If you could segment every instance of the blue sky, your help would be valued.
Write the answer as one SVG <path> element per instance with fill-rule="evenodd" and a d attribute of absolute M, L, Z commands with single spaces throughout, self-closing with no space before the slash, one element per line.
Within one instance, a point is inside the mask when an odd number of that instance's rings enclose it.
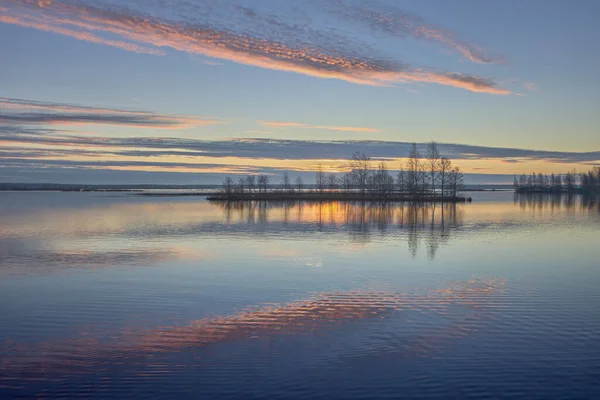
<path fill-rule="evenodd" d="M 595 76 L 600 66 L 600 53 L 594 50 L 600 34 L 595 18 L 600 12 L 600 4 L 594 1 L 457 1 L 453 2 L 411 1 L 306 0 L 285 2 L 270 0 L 172 1 L 168 7 L 155 0 L 16 1 L 0 0 L 0 161 L 4 166 L 0 181 L 67 181 L 103 175 L 132 184 L 136 172 L 155 175 L 158 181 L 176 173 L 191 183 L 217 179 L 223 173 L 278 172 L 285 168 L 307 173 L 323 162 L 333 171 L 343 169 L 338 147 L 332 154 L 320 141 L 346 142 L 349 156 L 357 144 L 348 141 L 386 141 L 385 155 L 377 146 L 364 148 L 370 156 L 387 158 L 393 168 L 401 163 L 408 142 L 436 141 L 461 146 L 445 148 L 465 172 L 499 174 L 579 170 L 600 163 L 600 117 L 596 110 L 600 97 L 600 84 Z M 152 154 L 140 139 L 169 138 L 169 150 L 179 145 L 177 154 Z M 229 157 L 215 157 L 197 152 L 198 145 L 229 140 Z M 313 159 L 293 159 L 298 140 L 313 147 Z M 274 139 L 280 150 L 275 157 L 270 148 L 256 138 Z M 245 146 L 264 152 L 250 157 L 240 149 Z M 120 141 L 105 147 L 101 138 Z M 93 143 L 81 141 L 83 136 L 95 138 Z M 503 148 L 486 151 L 474 146 Z"/>

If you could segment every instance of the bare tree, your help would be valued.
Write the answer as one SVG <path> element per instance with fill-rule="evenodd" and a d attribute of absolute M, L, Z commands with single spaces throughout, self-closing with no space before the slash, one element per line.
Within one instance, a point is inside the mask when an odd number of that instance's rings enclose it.
<path fill-rule="evenodd" d="M 263 174 L 258 176 L 258 186 L 259 192 L 267 193 L 269 186 L 270 180 L 270 176 L 265 174 Z"/>
<path fill-rule="evenodd" d="M 256 177 L 253 175 L 248 175 L 246 178 L 246 186 L 249 193 L 250 191 L 250 193 L 254 191 L 256 186 Z"/>
<path fill-rule="evenodd" d="M 452 169 L 452 165 L 450 160 L 445 157 L 441 157 L 439 165 L 439 179 L 441 191 L 441 196 L 444 196 L 448 181 L 448 175 Z"/>
<path fill-rule="evenodd" d="M 571 193 L 575 191 L 576 179 L 576 173 L 577 172 L 573 171 L 572 172 L 568 172 L 565 174 L 564 181 L 565 188 L 568 193 Z"/>
<path fill-rule="evenodd" d="M 301 176 L 298 176 L 295 181 L 295 183 L 298 193 L 302 193 L 301 192 L 303 188 L 304 184 L 303 180 Z"/>
<path fill-rule="evenodd" d="M 331 173 L 327 175 L 327 184 L 328 188 L 330 191 L 334 191 L 337 189 L 338 185 L 338 180 L 337 176 L 333 173 Z"/>
<path fill-rule="evenodd" d="M 321 164 L 319 164 L 317 168 L 316 177 L 316 182 L 317 188 L 319 192 L 323 192 L 325 188 L 326 184 L 326 179 L 325 174 L 323 170 L 323 168 Z"/>
<path fill-rule="evenodd" d="M 286 170 L 283 174 L 282 183 L 284 191 L 288 192 L 289 194 L 292 190 L 292 187 L 288 172 Z"/>
<path fill-rule="evenodd" d="M 352 174 L 351 172 L 347 172 L 343 175 L 342 180 L 342 182 L 343 190 L 347 193 L 351 192 L 353 180 Z"/>
<path fill-rule="evenodd" d="M 354 183 L 360 190 L 364 194 L 366 190 L 368 177 L 370 173 L 370 158 L 362 153 L 357 152 L 353 154 L 352 159 L 350 165 Z"/>
<path fill-rule="evenodd" d="M 418 151 L 416 143 L 413 143 L 409 152 L 408 159 L 406 163 L 407 185 L 408 192 L 411 196 L 415 196 L 419 192 L 420 184 L 421 160 L 420 162 L 421 157 Z"/>
<path fill-rule="evenodd" d="M 464 188 L 464 180 L 463 175 L 458 167 L 453 167 L 449 174 L 449 180 L 451 192 L 453 197 L 456 197 L 460 191 Z"/>
<path fill-rule="evenodd" d="M 232 178 L 230 177 L 226 177 L 222 184 L 224 192 L 229 195 L 230 194 L 233 192 L 234 182 Z"/>
<path fill-rule="evenodd" d="M 238 192 L 241 194 L 243 194 L 245 189 L 245 185 L 246 181 L 245 178 L 241 177 L 239 177 L 238 182 Z"/>
<path fill-rule="evenodd" d="M 582 173 L 580 177 L 580 183 L 581 189 L 584 194 L 589 195 L 600 193 L 600 167 L 594 167 L 586 173 Z"/>
<path fill-rule="evenodd" d="M 389 174 L 386 163 L 382 161 L 378 166 L 377 170 L 368 177 L 368 187 L 370 192 L 377 195 L 379 197 L 384 197 L 393 190 L 393 178 Z"/>
<path fill-rule="evenodd" d="M 429 176 L 429 182 L 431 186 L 431 191 L 435 193 L 435 187 L 438 182 L 438 173 L 440 161 L 440 153 L 437 147 L 436 142 L 432 141 L 428 144 L 426 153 L 427 159 L 427 165 Z"/>
<path fill-rule="evenodd" d="M 404 170 L 400 170 L 397 174 L 396 178 L 396 182 L 397 188 L 399 192 L 404 192 L 406 189 L 406 173 Z"/>
<path fill-rule="evenodd" d="M 420 162 L 419 167 L 419 181 L 420 183 L 419 188 L 422 195 L 424 195 L 427 191 L 428 181 L 427 166 L 425 162 Z"/>
<path fill-rule="evenodd" d="M 527 187 L 527 176 L 523 173 L 519 178 L 519 186 L 520 190 L 522 190 Z"/>

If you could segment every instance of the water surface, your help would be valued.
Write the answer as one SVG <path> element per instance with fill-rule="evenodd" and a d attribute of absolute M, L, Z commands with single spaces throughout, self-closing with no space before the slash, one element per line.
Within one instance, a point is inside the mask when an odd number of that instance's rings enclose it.
<path fill-rule="evenodd" d="M 7 397 L 62 397 L 247 398 L 515 398 L 593 398 L 600 390 L 600 245 L 600 203 L 575 196 L 515 196 L 511 193 L 476 193 L 472 204 L 424 206 L 341 203 L 261 203 L 213 204 L 196 197 L 145 197 L 122 193 L 92 193 L 0 192 L 0 395 Z"/>

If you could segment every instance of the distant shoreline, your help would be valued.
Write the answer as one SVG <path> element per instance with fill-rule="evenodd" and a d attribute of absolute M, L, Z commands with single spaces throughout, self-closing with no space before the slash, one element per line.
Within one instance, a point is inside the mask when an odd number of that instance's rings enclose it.
<path fill-rule="evenodd" d="M 149 196 L 210 196 L 222 193 L 213 186 L 208 188 L 193 188 L 171 187 L 160 188 L 152 187 L 116 188 L 82 188 L 78 187 L 70 188 L 58 188 L 54 187 L 50 188 L 32 187 L 12 187 L 6 188 L 0 187 L 0 192 L 128 192 L 136 195 Z M 465 188 L 460 192 L 513 192 L 515 189 L 504 187 L 498 188 Z M 154 192 L 163 190 L 172 192 Z"/>

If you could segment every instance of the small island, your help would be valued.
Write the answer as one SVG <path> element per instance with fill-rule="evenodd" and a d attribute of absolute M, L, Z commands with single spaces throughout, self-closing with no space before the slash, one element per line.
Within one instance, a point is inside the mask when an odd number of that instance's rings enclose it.
<path fill-rule="evenodd" d="M 460 193 L 464 186 L 463 175 L 458 167 L 454 167 L 449 159 L 440 155 L 436 143 L 430 142 L 424 157 L 419 153 L 416 143 L 412 145 L 406 163 L 400 168 L 395 177 L 391 174 L 385 161 L 376 162 L 363 153 L 358 152 L 353 154 L 349 164 L 342 172 L 327 172 L 321 163 L 316 167 L 315 184 L 306 186 L 300 175 L 292 182 L 288 172 L 284 172 L 281 182 L 275 185 L 271 184 L 271 176 L 265 174 L 240 177 L 236 180 L 230 177 L 225 179 L 219 192 L 209 196 L 207 200 L 218 201 L 362 201 L 395 202 L 407 201 L 418 202 L 471 202 L 470 198 L 463 197 Z"/>
<path fill-rule="evenodd" d="M 572 194 L 579 193 L 587 196 L 591 196 L 600 194 L 600 167 L 596 166 L 587 172 L 581 173 L 574 171 L 567 172 L 566 174 L 554 174 L 532 173 L 528 175 L 522 174 L 518 179 L 515 175 L 513 186 L 516 193 L 527 194 L 563 194 L 561 193 Z"/>

